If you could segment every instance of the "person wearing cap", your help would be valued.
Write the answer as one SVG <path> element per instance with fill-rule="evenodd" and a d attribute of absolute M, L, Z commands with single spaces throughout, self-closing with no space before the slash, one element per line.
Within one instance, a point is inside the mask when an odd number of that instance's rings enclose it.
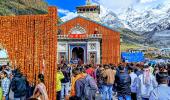
<path fill-rule="evenodd" d="M 157 87 L 157 83 L 155 78 L 153 74 L 150 73 L 150 69 L 148 65 L 145 65 L 143 69 L 143 74 L 139 75 L 137 81 L 136 88 L 137 86 L 137 98 L 141 100 L 141 99 L 144 100 L 149 100 L 149 97 L 152 90 Z"/>
<path fill-rule="evenodd" d="M 156 79 L 159 85 L 151 92 L 149 100 L 170 100 L 170 87 L 168 87 L 168 73 L 166 72 L 160 72 L 156 75 Z"/>

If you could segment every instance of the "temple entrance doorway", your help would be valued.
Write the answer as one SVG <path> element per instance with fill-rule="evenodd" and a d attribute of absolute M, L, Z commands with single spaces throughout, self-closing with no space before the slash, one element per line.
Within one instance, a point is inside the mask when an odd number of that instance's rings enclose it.
<path fill-rule="evenodd" d="M 78 64 L 82 64 L 86 63 L 86 46 L 84 45 L 76 46 L 78 45 L 71 45 L 70 48 L 70 63 L 76 64 L 80 63 Z"/>

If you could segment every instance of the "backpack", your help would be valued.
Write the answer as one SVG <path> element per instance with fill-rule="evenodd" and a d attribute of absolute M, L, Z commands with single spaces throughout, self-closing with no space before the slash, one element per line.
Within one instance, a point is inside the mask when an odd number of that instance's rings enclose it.
<path fill-rule="evenodd" d="M 96 91 L 97 93 L 98 88 L 96 83 L 94 79 L 89 75 L 87 75 L 84 79 L 84 89 L 83 93 L 85 94 L 83 94 L 86 99 L 90 98 L 89 97 L 89 95 L 91 95 L 95 96 Z"/>
<path fill-rule="evenodd" d="M 14 97 L 19 97 L 24 96 L 28 93 L 27 92 L 26 79 L 23 77 L 14 77 L 12 80 L 11 84 L 11 88 L 14 93 Z"/>

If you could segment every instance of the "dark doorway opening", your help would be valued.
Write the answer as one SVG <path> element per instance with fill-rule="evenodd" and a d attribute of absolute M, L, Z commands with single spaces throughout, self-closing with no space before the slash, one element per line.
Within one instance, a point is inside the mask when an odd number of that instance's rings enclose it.
<path fill-rule="evenodd" d="M 74 49 L 73 47 L 72 54 L 72 58 L 74 59 L 78 59 L 78 62 L 82 64 L 84 63 L 84 49 L 80 47 L 75 47 Z"/>

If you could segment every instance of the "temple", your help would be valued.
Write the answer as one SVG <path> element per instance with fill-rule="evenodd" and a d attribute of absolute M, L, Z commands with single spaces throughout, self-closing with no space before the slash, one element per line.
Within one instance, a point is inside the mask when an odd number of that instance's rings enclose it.
<path fill-rule="evenodd" d="M 86 5 L 77 7 L 77 13 L 80 15 L 76 17 L 59 25 L 58 26 L 58 51 L 57 49 L 58 57 L 58 63 L 68 63 L 75 64 L 79 63 L 84 64 L 95 64 L 108 63 L 112 63 L 116 64 L 119 63 L 120 59 L 120 35 L 118 31 L 111 28 L 100 23 L 99 24 L 100 17 L 99 19 L 100 10 L 100 6 L 91 4 L 89 0 L 87 0 Z"/>

